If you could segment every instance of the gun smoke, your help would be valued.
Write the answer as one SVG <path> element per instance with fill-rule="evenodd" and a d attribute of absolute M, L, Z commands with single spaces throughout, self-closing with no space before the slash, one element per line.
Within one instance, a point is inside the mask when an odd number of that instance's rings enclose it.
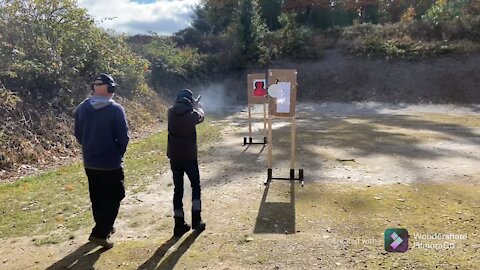
<path fill-rule="evenodd" d="M 228 93 L 226 86 L 222 84 L 209 84 L 211 85 L 197 87 L 198 91 L 196 94 L 202 96 L 201 103 L 206 113 L 217 114 L 221 114 L 226 112 L 231 106 L 234 103 L 235 97 Z"/>

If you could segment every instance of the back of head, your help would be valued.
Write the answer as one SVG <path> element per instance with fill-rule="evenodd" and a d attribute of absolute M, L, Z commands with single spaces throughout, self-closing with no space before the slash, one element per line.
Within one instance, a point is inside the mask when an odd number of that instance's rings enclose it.
<path fill-rule="evenodd" d="M 176 98 L 176 102 L 181 102 L 185 100 L 185 99 L 187 100 L 193 105 L 194 102 L 193 93 L 191 90 L 187 89 L 183 89 L 178 92 Z"/>
<path fill-rule="evenodd" d="M 93 83 L 92 84 L 92 91 L 97 94 L 106 95 L 110 95 L 114 93 L 117 86 L 117 85 L 115 81 L 111 75 L 106 73 L 100 73 L 95 79 Z M 97 93 L 97 89 L 103 89 L 106 88 L 106 94 L 105 91 L 99 91 L 99 93 Z"/>

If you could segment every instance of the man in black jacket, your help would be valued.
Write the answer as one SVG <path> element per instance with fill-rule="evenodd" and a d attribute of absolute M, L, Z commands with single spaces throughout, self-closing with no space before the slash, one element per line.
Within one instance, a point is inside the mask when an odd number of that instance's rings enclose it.
<path fill-rule="evenodd" d="M 200 103 L 194 100 L 192 91 L 185 89 L 178 92 L 174 106 L 169 109 L 168 114 L 168 139 L 167 154 L 170 160 L 171 169 L 173 174 L 174 188 L 174 195 L 173 200 L 175 225 L 174 232 L 174 236 L 180 237 L 190 230 L 190 226 L 185 223 L 184 217 L 183 204 L 184 184 L 183 177 L 185 172 L 191 182 L 192 192 L 192 229 L 199 231 L 203 231 L 206 225 L 202 222 L 201 215 L 201 194 L 200 179 L 197 156 L 197 144 L 196 125 L 204 122 L 204 112 Z"/>

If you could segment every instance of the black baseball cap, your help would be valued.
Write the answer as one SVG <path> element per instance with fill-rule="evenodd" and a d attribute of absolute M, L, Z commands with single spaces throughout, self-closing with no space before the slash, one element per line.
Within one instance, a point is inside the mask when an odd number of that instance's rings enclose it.
<path fill-rule="evenodd" d="M 96 85 L 106 84 L 111 86 L 116 87 L 117 85 L 114 80 L 112 76 L 110 74 L 104 73 L 100 73 L 95 79 L 95 81 L 102 81 L 102 83 Z"/>
<path fill-rule="evenodd" d="M 194 101 L 193 96 L 193 92 L 191 90 L 187 89 L 181 89 L 177 94 L 176 100 L 179 100 L 183 98 L 187 98 L 189 100 L 193 103 Z"/>

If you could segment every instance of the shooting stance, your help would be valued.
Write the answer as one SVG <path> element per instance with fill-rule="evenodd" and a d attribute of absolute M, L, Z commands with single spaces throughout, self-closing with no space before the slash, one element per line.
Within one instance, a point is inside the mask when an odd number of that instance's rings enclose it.
<path fill-rule="evenodd" d="M 106 248 L 112 248 L 114 244 L 109 237 L 115 232 L 113 225 L 118 214 L 121 200 L 125 197 L 124 182 L 124 174 L 122 166 L 123 157 L 129 141 L 127 120 L 123 107 L 113 100 L 116 84 L 112 76 L 103 73 L 98 75 L 92 85 L 92 95 L 78 106 L 75 112 L 75 122 L 74 133 L 77 140 L 82 145 L 83 160 L 89 186 L 89 191 L 95 225 L 88 240 Z"/>
<path fill-rule="evenodd" d="M 197 142 L 196 125 L 204 122 L 204 112 L 202 106 L 199 101 L 200 97 L 194 100 L 192 91 L 185 89 L 178 92 L 175 103 L 168 111 L 168 141 L 167 154 L 169 158 L 173 176 L 174 188 L 173 204 L 174 208 L 174 218 L 175 222 L 174 233 L 174 237 L 180 237 L 190 230 L 190 226 L 185 223 L 183 207 L 184 181 L 184 173 L 186 173 L 190 181 L 192 189 L 192 228 L 200 232 L 204 230 L 206 226 L 202 221 L 201 216 L 201 192 L 200 179 L 197 156 Z"/>

